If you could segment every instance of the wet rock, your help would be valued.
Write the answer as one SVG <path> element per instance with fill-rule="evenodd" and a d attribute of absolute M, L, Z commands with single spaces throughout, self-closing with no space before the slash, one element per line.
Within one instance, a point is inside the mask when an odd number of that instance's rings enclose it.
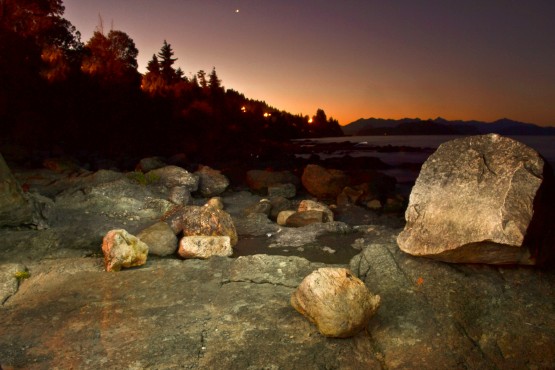
<path fill-rule="evenodd" d="M 271 197 L 277 197 L 292 198 L 296 196 L 296 187 L 294 184 L 290 183 L 285 183 L 287 184 L 275 184 L 268 186 L 268 196 Z"/>
<path fill-rule="evenodd" d="M 237 244 L 238 239 L 236 230 L 231 216 L 225 211 L 215 208 L 207 206 L 187 206 L 183 207 L 178 207 L 169 214 L 164 217 L 164 221 L 168 223 L 176 235 L 183 231 L 184 236 L 230 236 L 231 247 Z"/>
<path fill-rule="evenodd" d="M 286 210 L 292 210 L 292 202 L 288 199 L 284 197 L 280 196 L 274 196 L 270 198 L 271 207 L 270 216 L 271 219 L 276 220 L 278 216 L 279 213 Z"/>
<path fill-rule="evenodd" d="M 116 229 L 108 232 L 103 239 L 102 248 L 104 256 L 104 262 L 106 271 L 119 271 L 123 268 L 127 268 L 144 265 L 146 263 L 148 252 L 148 246 L 138 238 L 130 234 L 125 229 Z"/>
<path fill-rule="evenodd" d="M 261 213 L 253 213 L 246 216 L 236 217 L 233 218 L 233 222 L 235 226 L 236 230 L 239 235 L 260 236 L 277 232 L 279 230 L 279 226 L 275 223 L 270 220 L 265 214 Z"/>
<path fill-rule="evenodd" d="M 299 205 L 297 210 L 298 212 L 311 211 L 320 211 L 326 214 L 325 221 L 322 222 L 330 222 L 334 221 L 334 215 L 330 208 L 324 204 L 319 202 L 317 202 L 310 200 L 302 200 Z"/>
<path fill-rule="evenodd" d="M 328 222 L 328 215 L 322 211 L 316 210 L 306 210 L 308 211 L 296 212 L 287 217 L 285 221 L 285 226 L 292 227 L 301 227 L 316 223 L 321 223 Z"/>
<path fill-rule="evenodd" d="M 298 212 L 291 210 L 284 210 L 279 213 L 277 217 L 277 224 L 283 226 L 285 226 L 288 218 Z"/>
<path fill-rule="evenodd" d="M 365 284 L 346 268 L 320 268 L 309 275 L 303 280 L 291 297 L 291 304 L 296 310 L 315 324 L 324 336 L 345 338 L 355 335 L 366 327 L 370 319 L 378 309 L 380 301 L 380 297 L 371 294 Z"/>
<path fill-rule="evenodd" d="M 173 203 L 177 205 L 186 205 L 190 202 L 191 196 L 190 192 L 187 187 L 183 186 L 176 186 L 172 188 L 171 188 L 168 195 L 168 200 Z"/>
<path fill-rule="evenodd" d="M 230 243 L 230 236 L 185 236 L 180 241 L 178 251 L 179 256 L 186 259 L 189 258 L 195 258 L 206 259 L 214 256 L 229 257 L 234 253 Z"/>
<path fill-rule="evenodd" d="M 258 191 L 267 191 L 268 187 L 274 185 L 279 184 L 290 183 L 295 185 L 300 183 L 299 179 L 293 174 L 289 171 L 277 171 L 255 170 L 251 170 L 246 173 L 246 182 L 249 187 L 253 190 Z"/>
<path fill-rule="evenodd" d="M 0 155 L 0 227 L 5 226 L 17 226 L 27 224 L 34 224 L 33 215 L 33 208 L 29 201 L 24 195 L 23 191 L 10 171 L 1 154 Z"/>
<path fill-rule="evenodd" d="M 349 183 L 349 178 L 346 173 L 340 170 L 332 169 L 327 169 L 318 165 L 310 164 L 305 167 L 301 178 L 302 184 L 307 191 L 314 196 L 320 199 L 335 199 Z"/>
<path fill-rule="evenodd" d="M 199 187 L 198 189 L 203 197 L 212 197 L 218 195 L 222 193 L 226 190 L 229 185 L 229 179 L 219 171 L 211 168 L 207 166 L 200 166 L 199 170 L 195 172 L 199 177 Z"/>
<path fill-rule="evenodd" d="M 176 186 L 182 186 L 187 188 L 191 192 L 197 191 L 199 183 L 199 177 L 197 174 L 193 174 L 182 168 L 177 166 L 170 165 L 158 169 L 152 170 L 146 173 L 146 175 L 157 179 L 168 188 L 172 188 Z"/>
<path fill-rule="evenodd" d="M 273 256 L 262 254 L 248 256 L 241 256 L 234 260 L 230 269 L 230 281 L 237 282 L 250 282 L 258 284 L 264 284 L 264 283 L 287 286 L 292 288 L 296 288 L 300 284 L 304 277 L 311 273 L 317 268 L 326 266 L 321 263 L 312 263 L 304 258 L 293 256 Z"/>
<path fill-rule="evenodd" d="M 161 256 L 165 256 L 173 254 L 176 252 L 178 245 L 178 239 L 169 225 L 164 222 L 158 222 L 141 231 L 137 236 L 140 240 L 147 244 L 149 252 L 149 254 Z"/>
<path fill-rule="evenodd" d="M 255 213 L 261 213 L 267 215 L 265 216 L 269 216 L 271 211 L 272 206 L 270 200 L 266 199 L 262 199 L 257 203 L 253 204 L 246 208 L 244 212 L 247 215 Z"/>
<path fill-rule="evenodd" d="M 334 222 L 320 223 L 316 223 L 301 227 L 295 228 L 286 227 L 281 229 L 281 231 L 276 235 L 273 243 L 269 245 L 270 248 L 293 247 L 299 247 L 316 242 L 318 236 L 325 234 L 345 234 L 353 232 L 353 228 L 343 222 L 333 221 Z"/>
<path fill-rule="evenodd" d="M 443 144 L 425 162 L 412 190 L 406 215 L 407 225 L 398 238 L 399 248 L 410 254 L 429 257 L 450 262 L 504 264 L 534 264 L 553 252 L 553 240 L 554 218 L 548 216 L 553 214 L 553 203 L 546 203 L 546 199 L 553 199 L 552 171 L 536 151 L 514 140 L 494 134 L 457 139 Z"/>

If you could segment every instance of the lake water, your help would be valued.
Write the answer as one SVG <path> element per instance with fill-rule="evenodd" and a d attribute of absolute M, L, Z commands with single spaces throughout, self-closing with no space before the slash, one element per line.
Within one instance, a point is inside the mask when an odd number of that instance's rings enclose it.
<path fill-rule="evenodd" d="M 435 149 L 443 143 L 454 139 L 464 137 L 459 135 L 454 136 L 450 135 L 413 135 L 409 136 L 362 136 L 340 137 L 332 137 L 315 139 L 311 140 L 318 143 L 347 142 L 358 143 L 361 148 L 375 146 L 401 146 L 419 148 L 428 148 Z M 423 163 L 433 151 L 413 152 L 408 151 L 386 152 L 381 152 L 364 150 L 358 151 L 354 150 L 348 154 L 354 156 L 370 156 L 379 158 L 384 162 L 393 166 L 410 163 Z M 555 136 L 512 136 L 510 137 L 525 144 L 537 151 L 555 168 Z M 402 191 L 409 192 L 418 174 L 417 170 L 412 169 L 404 167 L 401 168 L 397 167 L 393 169 L 382 171 L 396 178 Z M 347 154 L 343 152 L 334 154 L 332 153 L 326 154 L 326 156 L 339 156 Z"/>
<path fill-rule="evenodd" d="M 402 146 L 426 148 L 436 148 L 444 142 L 463 137 L 458 135 L 413 135 L 409 136 L 363 136 L 341 137 L 333 137 L 314 139 L 314 141 L 322 143 L 348 141 L 355 143 L 367 143 L 367 145 L 382 146 Z M 536 150 L 545 158 L 554 165 L 555 161 L 555 136 L 510 136 L 510 137 L 527 145 Z M 399 152 L 395 153 L 374 153 L 386 160 L 387 154 L 392 154 L 387 159 L 394 164 L 405 162 L 411 162 L 420 161 L 422 158 L 417 158 L 419 153 L 410 153 Z M 373 152 L 371 156 L 376 156 Z"/>

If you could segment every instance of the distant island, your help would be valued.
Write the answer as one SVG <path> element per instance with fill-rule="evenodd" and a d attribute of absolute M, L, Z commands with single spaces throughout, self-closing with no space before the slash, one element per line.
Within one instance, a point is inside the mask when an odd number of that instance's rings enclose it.
<path fill-rule="evenodd" d="M 360 119 L 342 127 L 344 135 L 349 136 L 392 135 L 473 135 L 495 133 L 503 135 L 555 135 L 555 127 L 542 127 L 534 124 L 515 121 L 505 118 L 492 122 L 485 122 L 472 120 L 468 121 L 457 120 L 451 121 L 439 117 L 435 119 L 422 120 L 418 118 L 406 118 L 397 120 L 376 118 Z"/>

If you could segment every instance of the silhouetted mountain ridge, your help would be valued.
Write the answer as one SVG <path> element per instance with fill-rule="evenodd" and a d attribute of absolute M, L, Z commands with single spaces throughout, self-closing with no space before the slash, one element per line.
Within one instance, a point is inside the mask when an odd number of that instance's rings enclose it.
<path fill-rule="evenodd" d="M 500 119 L 493 122 L 485 122 L 473 120 L 467 121 L 458 120 L 450 121 L 440 117 L 433 119 L 423 120 L 419 118 L 404 118 L 399 120 L 374 118 L 360 119 L 342 127 L 344 134 L 353 136 L 376 135 L 472 135 L 494 133 L 505 135 L 555 135 L 555 127 L 542 127 L 534 124 L 515 121 L 505 118 Z"/>

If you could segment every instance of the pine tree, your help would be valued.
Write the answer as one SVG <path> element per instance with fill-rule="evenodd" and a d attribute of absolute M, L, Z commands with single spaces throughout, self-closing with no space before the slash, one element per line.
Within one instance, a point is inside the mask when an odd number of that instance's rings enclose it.
<path fill-rule="evenodd" d="M 173 65 L 178 58 L 172 58 L 174 54 L 170 44 L 169 45 L 165 39 L 163 45 L 158 54 L 160 67 L 161 75 L 165 82 L 169 85 L 176 81 L 177 78 L 176 71 L 173 67 Z"/>
<path fill-rule="evenodd" d="M 152 59 L 148 62 L 147 67 L 147 73 L 151 73 L 155 75 L 160 75 L 160 64 L 156 55 L 153 55 Z"/>

